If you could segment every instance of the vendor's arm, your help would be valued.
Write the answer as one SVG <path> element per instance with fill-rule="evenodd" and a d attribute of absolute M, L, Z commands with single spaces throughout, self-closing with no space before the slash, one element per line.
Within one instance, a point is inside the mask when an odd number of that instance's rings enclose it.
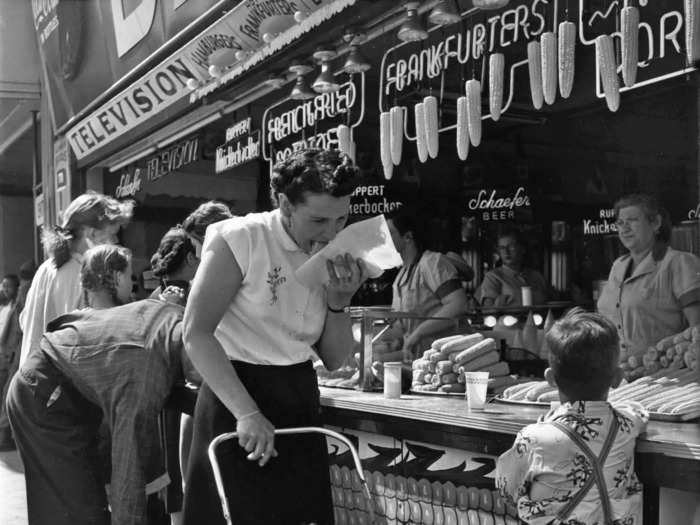
<path fill-rule="evenodd" d="M 468 305 L 466 294 L 463 289 L 459 288 L 450 292 L 445 296 L 441 298 L 441 307 L 430 315 L 434 317 L 442 317 L 448 319 L 429 319 L 418 324 L 405 340 L 404 349 L 415 355 L 415 350 L 421 339 L 443 331 L 455 326 L 454 320 L 467 313 Z"/>
<path fill-rule="evenodd" d="M 508 295 L 502 295 L 502 283 L 494 271 L 490 271 L 485 274 L 483 281 L 477 292 L 477 298 L 484 307 L 498 307 L 508 305 L 513 299 Z"/>
<path fill-rule="evenodd" d="M 262 465 L 274 454 L 274 427 L 259 411 L 257 405 L 243 385 L 229 361 L 223 348 L 215 336 L 215 331 L 227 308 L 240 288 L 243 277 L 241 268 L 223 237 L 215 236 L 207 243 L 202 254 L 201 262 L 194 280 L 185 311 L 184 326 L 184 340 L 187 353 L 205 382 L 238 421 L 239 442 L 250 454 L 248 459 L 259 460 Z"/>
<path fill-rule="evenodd" d="M 350 303 L 352 297 L 367 277 L 367 268 L 361 259 L 354 259 L 347 253 L 327 263 L 328 271 L 330 279 L 327 290 L 328 311 L 322 334 L 317 347 L 319 356 L 328 370 L 334 370 L 340 367 L 352 351 L 354 341 L 352 336 L 350 315 L 346 308 Z"/>

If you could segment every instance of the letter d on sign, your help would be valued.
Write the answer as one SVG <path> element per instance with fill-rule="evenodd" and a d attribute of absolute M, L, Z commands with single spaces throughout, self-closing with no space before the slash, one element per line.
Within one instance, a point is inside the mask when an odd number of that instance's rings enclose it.
<path fill-rule="evenodd" d="M 156 0 L 140 0 L 139 5 L 130 13 L 126 17 L 124 11 L 123 0 L 111 0 L 112 15 L 114 28 L 117 52 L 120 58 L 143 39 L 149 32 L 155 17 L 156 4 Z"/>

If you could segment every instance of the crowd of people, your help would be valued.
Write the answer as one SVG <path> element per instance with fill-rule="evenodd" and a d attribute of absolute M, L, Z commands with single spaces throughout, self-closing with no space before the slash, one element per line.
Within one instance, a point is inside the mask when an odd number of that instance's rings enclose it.
<path fill-rule="evenodd" d="M 302 150 L 274 166 L 270 184 L 275 210 L 234 217 L 223 203 L 207 202 L 165 233 L 150 263 L 161 285 L 146 299 L 132 301 L 132 256 L 127 247 L 118 246 L 120 228 L 130 222 L 135 204 L 92 192 L 77 197 L 66 209 L 61 224 L 43 235 L 47 258 L 34 274 L 29 264 L 22 267 L 19 277 L 6 275 L 0 287 L 0 381 L 7 384 L 0 423 L 8 419 L 25 467 L 29 525 L 85 525 L 157 523 L 150 503 L 160 497 L 175 524 L 224 523 L 207 449 L 215 435 L 237 431 L 238 442 L 222 452 L 223 475 L 235 524 L 333 524 L 333 510 L 325 439 L 312 435 L 276 439 L 274 430 L 283 427 L 321 426 L 319 391 L 312 361 L 320 359 L 329 370 L 340 367 L 353 350 L 349 304 L 368 274 L 364 261 L 346 254 L 327 261 L 328 282 L 307 286 L 296 280 L 295 271 L 344 228 L 359 174 L 349 157 L 334 150 Z M 551 355 L 546 378 L 559 389 L 562 406 L 519 434 L 513 448 L 498 460 L 497 486 L 528 523 L 608 523 L 639 523 L 640 495 L 633 464 L 634 441 L 649 418 L 640 406 L 612 407 L 607 401 L 608 391 L 620 382 L 620 340 L 625 334 L 603 315 L 574 311 L 556 323 L 546 336 Z M 419 222 L 406 211 L 388 217 L 391 236 L 405 263 L 394 284 L 395 308 L 444 317 L 459 315 L 467 308 L 461 281 L 470 279 L 470 270 L 426 249 Z M 498 238 L 505 266 L 486 280 L 480 293 L 489 304 L 511 304 L 523 279 L 540 284 L 535 293 L 546 293 L 543 278 L 523 265 L 521 241 L 515 233 Z M 193 417 L 183 416 L 167 404 L 173 385 L 186 382 L 199 389 Z M 438 335 L 446 326 L 443 321 L 418 320 L 414 326 L 402 327 L 409 354 L 420 348 L 425 337 Z M 587 456 L 587 479 L 576 478 L 581 454 Z M 625 218 L 624 230 L 635 229 L 643 217 Z M 8 426 L 0 426 L 4 444 L 9 438 Z"/>

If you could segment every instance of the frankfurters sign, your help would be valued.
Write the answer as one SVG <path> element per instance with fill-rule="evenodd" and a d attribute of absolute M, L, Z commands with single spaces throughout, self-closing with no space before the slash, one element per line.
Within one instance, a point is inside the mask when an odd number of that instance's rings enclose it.
<path fill-rule="evenodd" d="M 507 113 L 511 106 L 530 103 L 529 67 L 527 50 L 528 42 L 539 41 L 545 32 L 557 32 L 560 22 L 569 21 L 576 25 L 576 45 L 574 93 L 566 103 L 558 94 L 553 109 L 559 104 L 577 105 L 586 104 L 603 96 L 599 81 L 595 52 L 595 38 L 606 33 L 619 42 L 620 11 L 625 4 L 624 0 L 604 0 L 596 2 L 589 0 L 518 0 L 510 2 L 506 8 L 486 12 L 473 8 L 462 13 L 463 23 L 429 29 L 429 38 L 421 44 L 399 42 L 385 51 L 380 66 L 379 111 L 386 111 L 393 106 L 405 106 L 409 108 L 407 138 L 412 141 L 413 104 L 430 93 L 438 95 L 443 87 L 446 93 L 465 95 L 464 81 L 474 78 L 482 81 L 482 98 L 489 97 L 489 54 L 502 53 L 505 59 L 502 113 Z M 620 77 L 621 92 L 638 88 L 692 71 L 686 56 L 685 31 L 686 18 L 683 0 L 640 0 L 634 3 L 640 11 L 638 72 L 636 84 L 631 88 L 625 88 Z M 456 117 L 446 117 L 440 124 L 440 132 L 454 130 Z M 455 106 L 454 97 L 446 97 L 443 103 Z M 490 119 L 490 114 L 486 111 L 481 118 Z"/>

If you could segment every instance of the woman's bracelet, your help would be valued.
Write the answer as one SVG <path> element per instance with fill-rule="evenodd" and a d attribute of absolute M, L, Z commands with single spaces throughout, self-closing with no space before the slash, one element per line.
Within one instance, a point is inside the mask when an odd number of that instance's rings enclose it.
<path fill-rule="evenodd" d="M 260 413 L 260 410 L 256 410 L 249 413 L 248 413 L 236 418 L 237 421 L 239 422 L 243 420 L 253 416 Z"/>
<path fill-rule="evenodd" d="M 338 309 L 331 307 L 328 303 L 327 308 L 328 310 L 333 313 L 345 313 L 347 307 L 343 307 L 339 309 Z"/>

